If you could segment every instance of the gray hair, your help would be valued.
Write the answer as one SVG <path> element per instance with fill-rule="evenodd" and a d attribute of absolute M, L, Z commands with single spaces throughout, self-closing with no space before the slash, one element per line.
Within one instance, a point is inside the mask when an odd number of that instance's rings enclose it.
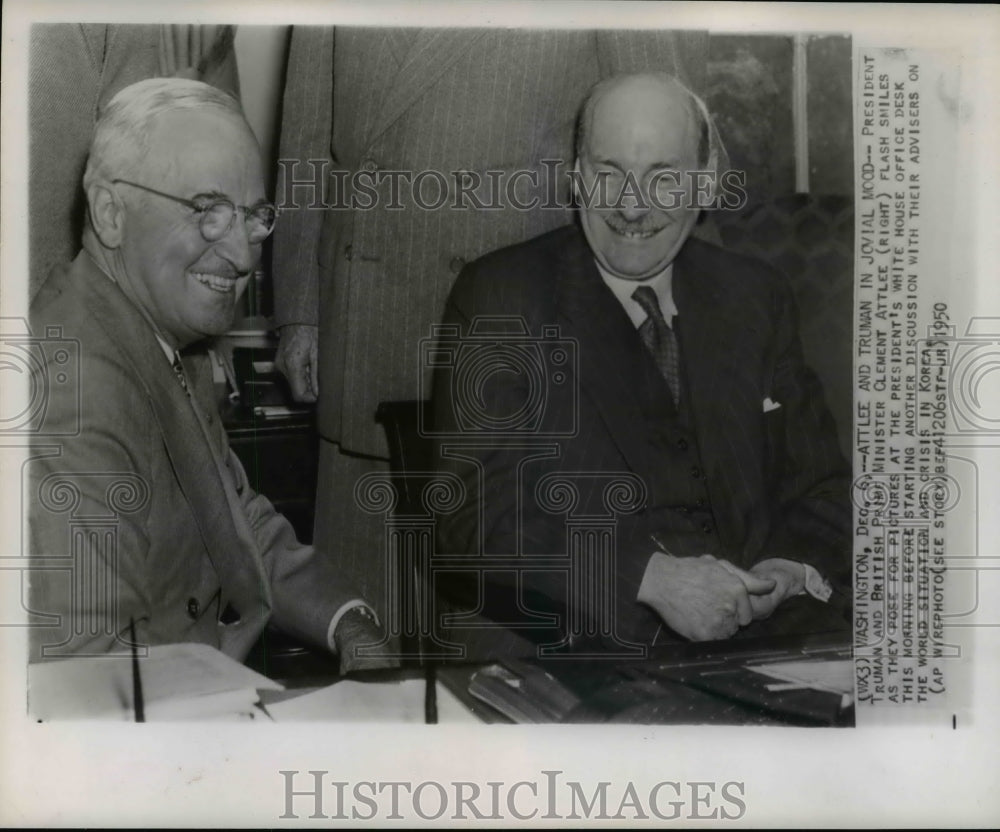
<path fill-rule="evenodd" d="M 579 112 L 576 124 L 575 147 L 577 156 L 583 156 L 597 104 L 609 92 L 631 79 L 645 78 L 659 81 L 666 86 L 671 86 L 677 89 L 684 95 L 692 121 L 699 126 L 698 163 L 704 166 L 716 167 L 721 143 L 706 105 L 701 98 L 688 88 L 674 75 L 664 72 L 649 72 L 645 73 L 615 75 L 597 82 L 590 90 Z"/>
<path fill-rule="evenodd" d="M 144 163 L 149 151 L 151 126 L 156 117 L 168 111 L 214 108 L 245 120 L 241 107 L 233 96 L 208 84 L 198 81 L 172 77 L 143 80 L 120 90 L 101 111 L 95 127 L 83 181 L 85 191 L 98 179 L 132 178 Z"/>

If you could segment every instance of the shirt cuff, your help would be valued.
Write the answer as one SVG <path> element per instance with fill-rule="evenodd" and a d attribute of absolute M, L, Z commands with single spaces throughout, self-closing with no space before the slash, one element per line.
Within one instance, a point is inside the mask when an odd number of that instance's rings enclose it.
<path fill-rule="evenodd" d="M 802 595 L 806 593 L 823 602 L 827 602 L 832 594 L 832 589 L 830 585 L 820 574 L 814 567 L 808 564 L 803 564 L 805 571 L 804 590 L 798 594 Z"/>
<path fill-rule="evenodd" d="M 350 610 L 359 607 L 364 607 L 369 610 L 375 619 L 376 623 L 380 624 L 376 613 L 368 606 L 364 600 L 357 598 L 343 604 L 337 611 L 332 618 L 328 627 L 327 636 L 327 643 L 330 650 L 335 653 L 337 652 L 336 644 L 334 638 L 335 631 L 343 616 Z"/>
<path fill-rule="evenodd" d="M 636 600 L 642 603 L 647 603 L 652 594 L 652 589 L 649 582 L 652 582 L 651 573 L 651 568 L 654 560 L 670 557 L 667 553 L 661 550 L 656 550 L 650 555 L 636 594 Z"/>

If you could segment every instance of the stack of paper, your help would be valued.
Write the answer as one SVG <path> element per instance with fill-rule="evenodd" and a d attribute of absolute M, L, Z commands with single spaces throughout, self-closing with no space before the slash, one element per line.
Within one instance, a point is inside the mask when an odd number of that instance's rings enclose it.
<path fill-rule="evenodd" d="M 312 721 L 363 722 L 382 722 L 424 724 L 424 707 L 425 679 L 414 678 L 400 681 L 364 682 L 346 679 L 332 685 L 298 697 L 267 705 L 267 711 L 275 722 Z M 438 723 L 477 723 L 478 719 L 444 686 L 437 682 Z"/>
<path fill-rule="evenodd" d="M 854 665 L 851 659 L 843 660 L 802 660 L 754 665 L 748 665 L 749 669 L 778 680 L 777 684 L 769 685 L 769 690 L 786 690 L 802 688 L 810 688 L 842 695 L 842 706 L 846 707 L 853 700 L 854 682 Z"/>
<path fill-rule="evenodd" d="M 138 660 L 146 721 L 252 718 L 257 711 L 258 691 L 262 689 L 282 689 L 281 685 L 253 671 L 209 645 L 188 643 L 149 647 L 147 655 Z M 41 721 L 83 719 L 131 721 L 135 718 L 131 654 L 124 652 L 101 656 L 64 659 L 29 665 L 29 713 Z"/>

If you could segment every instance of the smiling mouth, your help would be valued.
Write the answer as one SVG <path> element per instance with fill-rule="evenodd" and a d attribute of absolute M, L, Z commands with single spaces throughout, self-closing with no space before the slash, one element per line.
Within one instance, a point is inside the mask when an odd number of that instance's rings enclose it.
<path fill-rule="evenodd" d="M 237 284 L 237 279 L 213 274 L 191 272 L 192 277 L 201 284 L 216 292 L 223 294 L 233 293 Z"/>
<path fill-rule="evenodd" d="M 638 228 L 626 226 L 620 226 L 606 220 L 606 224 L 613 233 L 628 240 L 641 240 L 650 239 L 661 231 L 666 226 L 651 228 Z"/>

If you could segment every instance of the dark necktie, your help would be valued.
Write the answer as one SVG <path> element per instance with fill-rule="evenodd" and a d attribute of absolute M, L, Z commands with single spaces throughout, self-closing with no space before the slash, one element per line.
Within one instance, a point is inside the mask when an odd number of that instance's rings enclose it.
<path fill-rule="evenodd" d="M 677 341 L 673 330 L 666 322 L 654 290 L 648 286 L 640 286 L 633 292 L 632 297 L 647 314 L 647 318 L 639 328 L 638 332 L 644 343 L 651 353 L 660 372 L 667 382 L 672 394 L 675 404 L 679 404 L 680 392 L 679 358 Z"/>

